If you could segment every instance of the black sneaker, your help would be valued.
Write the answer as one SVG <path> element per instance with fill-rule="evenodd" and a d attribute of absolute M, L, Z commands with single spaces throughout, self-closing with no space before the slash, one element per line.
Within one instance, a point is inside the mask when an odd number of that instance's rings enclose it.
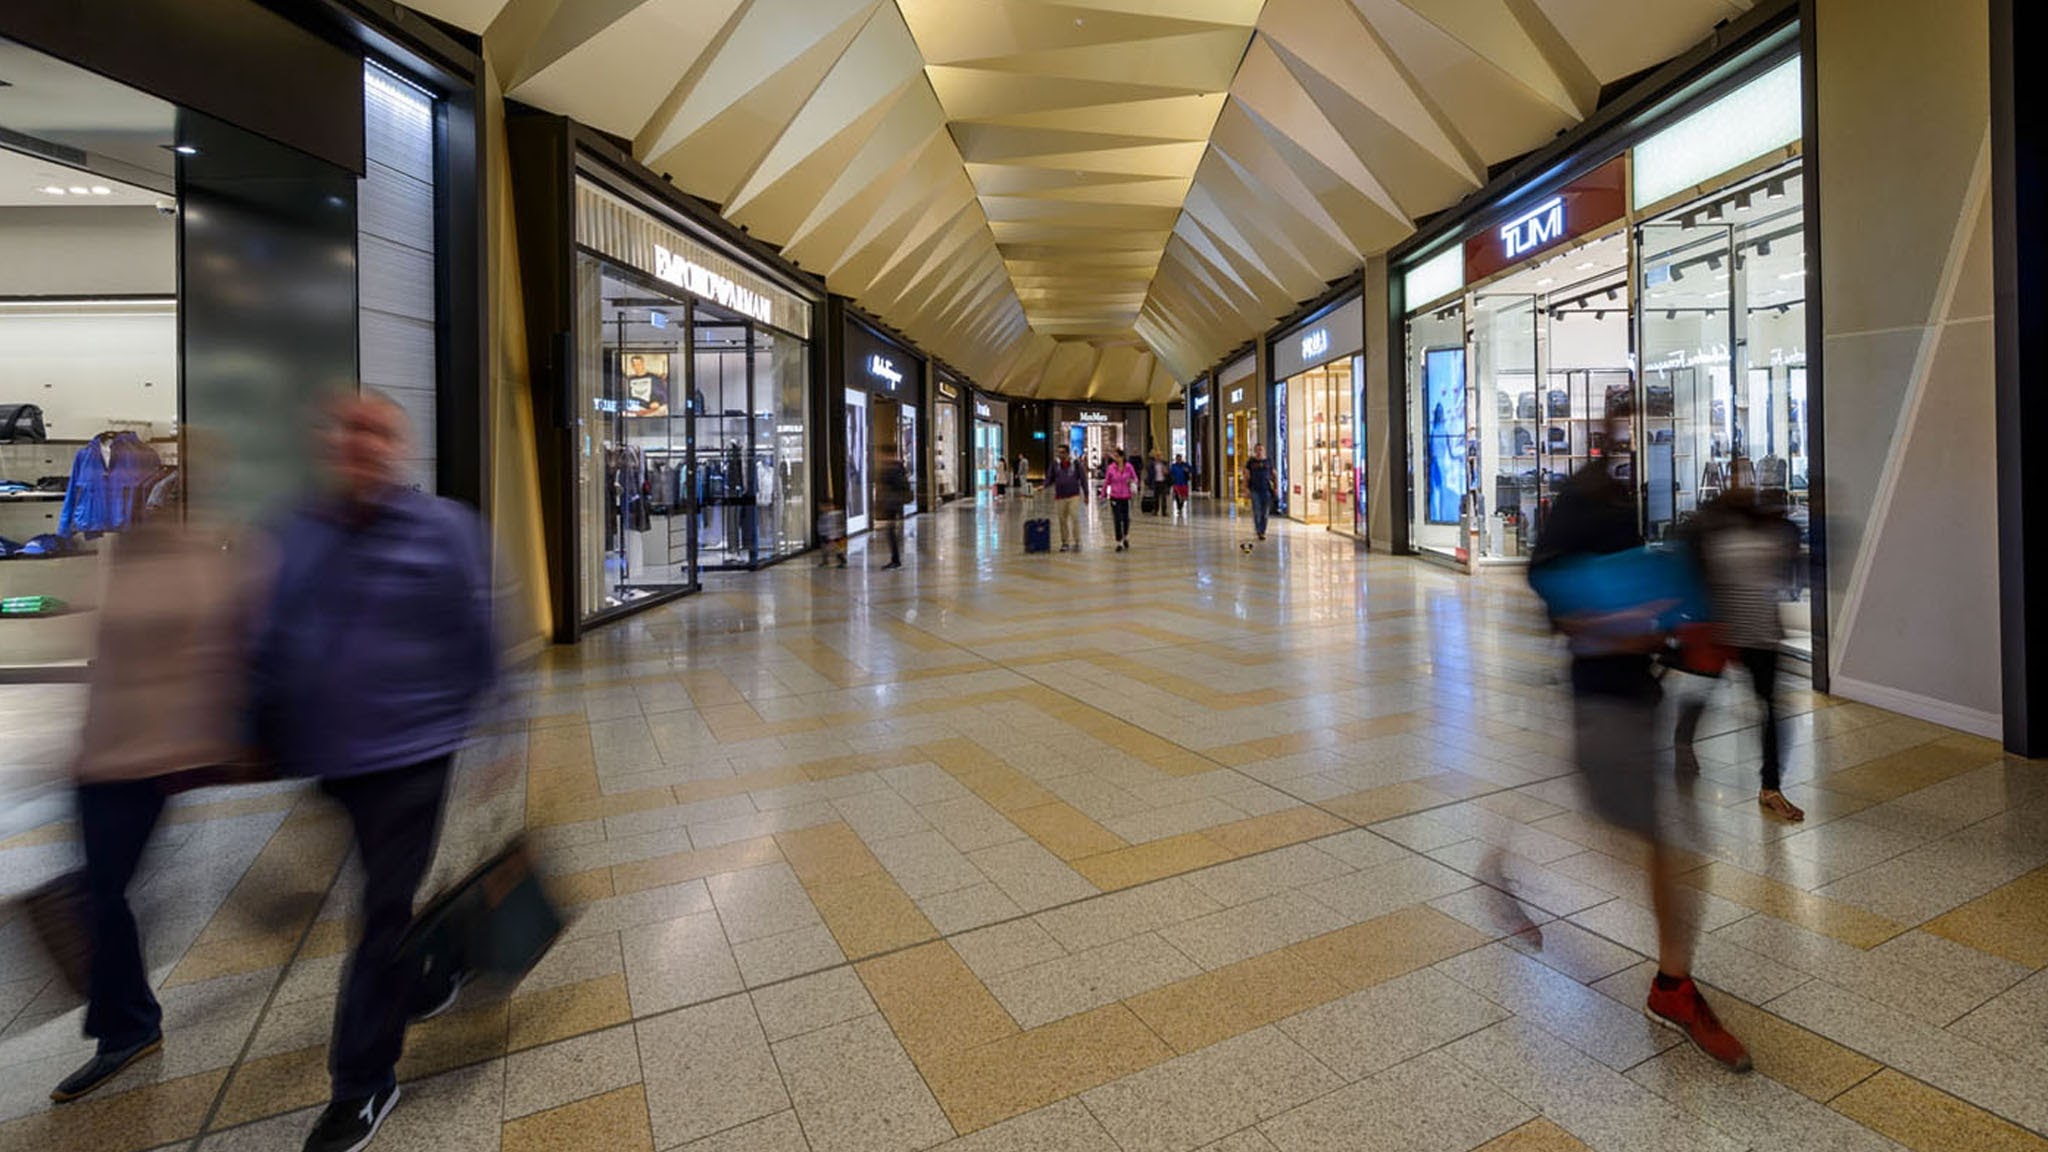
<path fill-rule="evenodd" d="M 303 1146 L 304 1152 L 360 1152 L 370 1144 L 398 1098 L 400 1089 L 395 1085 L 372 1096 L 348 1100 L 335 1100 L 325 1109 Z"/>
<path fill-rule="evenodd" d="M 162 1036 L 160 1031 L 147 1039 L 120 1049 L 100 1049 L 92 1058 L 66 1078 L 49 1094 L 52 1102 L 63 1103 L 78 1099 L 92 1092 L 138 1061 L 159 1051 L 162 1046 Z"/>

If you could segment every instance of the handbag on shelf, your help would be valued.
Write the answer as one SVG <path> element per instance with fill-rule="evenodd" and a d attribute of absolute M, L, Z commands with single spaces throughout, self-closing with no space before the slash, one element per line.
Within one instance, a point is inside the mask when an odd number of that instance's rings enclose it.
<path fill-rule="evenodd" d="M 0 404 L 0 442 L 17 443 L 41 443 L 47 440 L 43 412 L 37 404 L 21 403 L 17 404 Z"/>

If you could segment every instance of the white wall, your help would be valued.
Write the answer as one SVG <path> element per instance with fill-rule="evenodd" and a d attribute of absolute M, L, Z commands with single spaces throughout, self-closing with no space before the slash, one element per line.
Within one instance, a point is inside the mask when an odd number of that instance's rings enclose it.
<path fill-rule="evenodd" d="M 123 294 L 170 295 L 177 291 L 175 220 L 148 207 L 0 207 L 0 296 L 118 295 Z"/>
<path fill-rule="evenodd" d="M 0 403 L 35 403 L 43 409 L 50 438 L 84 440 L 118 422 L 151 421 L 154 435 L 168 435 L 178 413 L 175 309 L 168 301 L 158 307 L 111 313 L 21 311 L 0 303 Z"/>

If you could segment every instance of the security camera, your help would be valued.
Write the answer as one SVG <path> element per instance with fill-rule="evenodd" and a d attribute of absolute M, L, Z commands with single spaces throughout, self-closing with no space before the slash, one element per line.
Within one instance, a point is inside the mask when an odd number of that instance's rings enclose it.
<path fill-rule="evenodd" d="M 154 201 L 155 210 L 160 216 L 169 217 L 175 217 L 178 212 L 178 204 L 174 200 L 160 198 Z"/>

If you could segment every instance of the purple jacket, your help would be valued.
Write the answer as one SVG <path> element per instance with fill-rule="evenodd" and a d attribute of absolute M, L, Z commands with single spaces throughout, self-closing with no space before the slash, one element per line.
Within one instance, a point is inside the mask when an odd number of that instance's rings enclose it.
<path fill-rule="evenodd" d="M 476 707 L 495 670 L 489 567 L 481 524 L 463 505 L 410 490 L 396 490 L 365 520 L 350 523 L 329 504 L 294 514 L 278 534 L 279 572 L 253 648 L 251 699 L 256 738 L 290 775 L 349 776 L 403 767 L 456 751 L 466 739 Z"/>

